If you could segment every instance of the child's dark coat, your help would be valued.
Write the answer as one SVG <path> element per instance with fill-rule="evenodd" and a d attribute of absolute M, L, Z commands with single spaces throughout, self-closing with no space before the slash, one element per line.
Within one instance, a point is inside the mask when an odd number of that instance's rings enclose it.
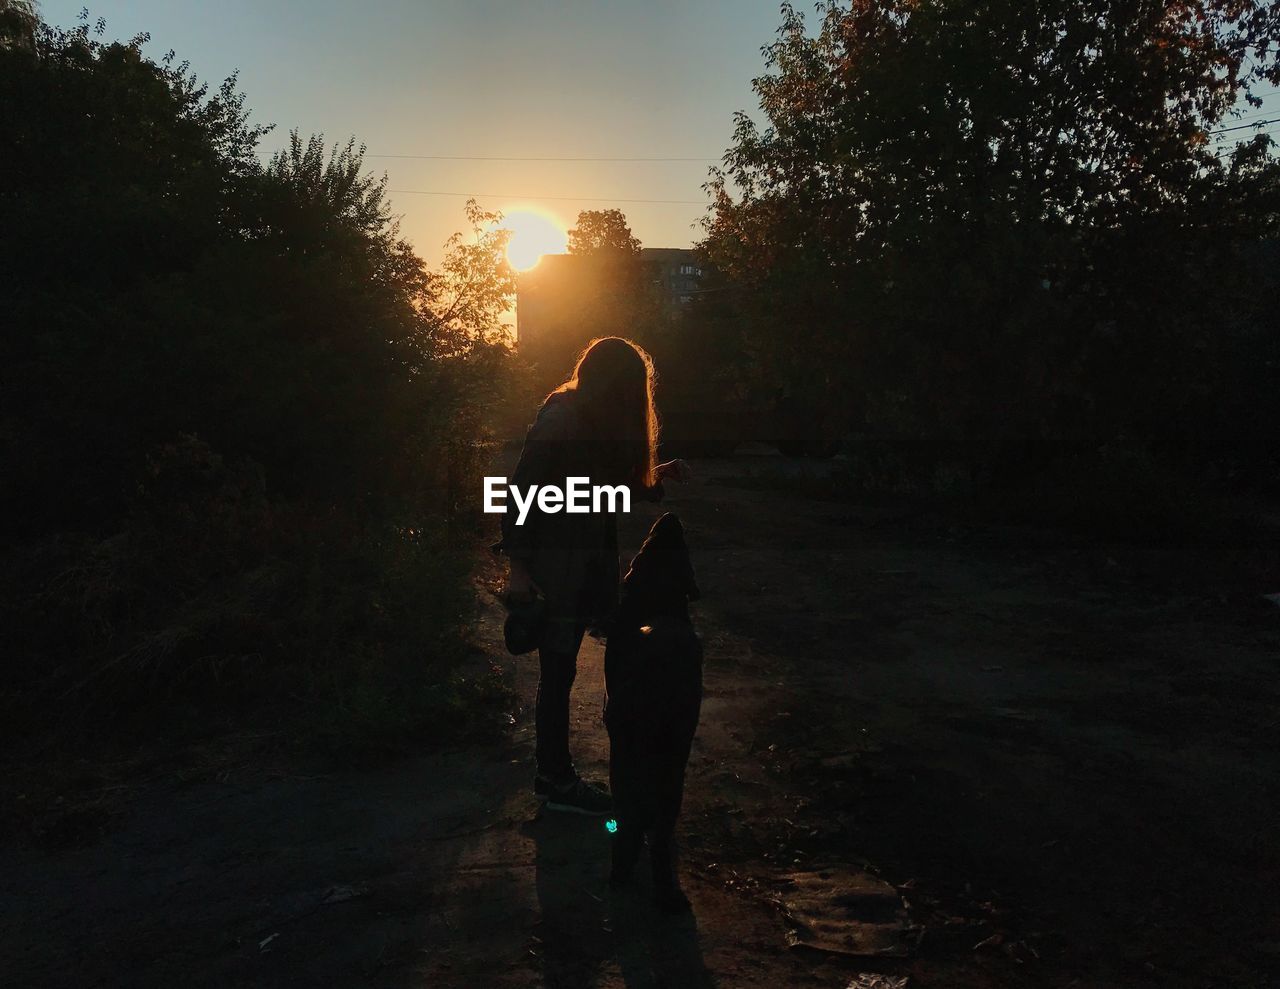
<path fill-rule="evenodd" d="M 655 890 L 660 905 L 669 910 L 688 908 L 676 876 L 674 832 L 682 801 L 686 766 L 699 717 L 702 691 L 702 649 L 689 617 L 688 603 L 699 596 L 679 519 L 668 513 L 655 523 L 625 578 L 620 608 L 610 627 L 605 660 L 606 692 L 605 720 L 610 738 L 610 781 L 618 827 L 613 846 L 612 882 L 623 883 L 631 876 L 644 836 L 648 837 Z"/>

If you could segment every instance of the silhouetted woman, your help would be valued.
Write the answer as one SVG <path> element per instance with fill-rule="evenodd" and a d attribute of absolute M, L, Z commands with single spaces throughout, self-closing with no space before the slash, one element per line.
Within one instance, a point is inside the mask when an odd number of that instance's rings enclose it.
<path fill-rule="evenodd" d="M 539 648 L 540 676 L 536 702 L 536 774 L 533 791 L 553 809 L 600 815 L 610 810 L 608 793 L 577 776 L 568 747 L 570 690 L 576 675 L 576 659 L 585 630 L 606 617 L 616 605 L 619 584 L 617 523 L 614 513 L 544 513 L 532 508 L 521 526 L 509 499 L 499 546 L 509 557 L 510 573 L 505 596 L 515 602 L 542 593 L 547 617 Z M 684 480 L 688 472 L 683 460 L 657 464 L 658 421 L 653 401 L 654 373 L 651 359 L 640 347 L 619 337 L 594 340 L 580 357 L 570 378 L 547 397 L 530 429 L 510 484 L 525 489 L 530 485 L 553 485 L 563 489 L 569 476 L 588 477 L 590 484 L 629 485 L 633 500 L 661 500 L 663 478 Z"/>

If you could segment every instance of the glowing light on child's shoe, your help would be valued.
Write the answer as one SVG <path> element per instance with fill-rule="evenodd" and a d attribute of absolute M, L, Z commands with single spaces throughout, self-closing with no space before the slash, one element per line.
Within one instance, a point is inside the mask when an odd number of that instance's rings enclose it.
<path fill-rule="evenodd" d="M 605 828 L 608 833 L 613 834 L 617 832 L 618 828 L 618 823 L 616 819 L 610 819 L 605 822 Z"/>

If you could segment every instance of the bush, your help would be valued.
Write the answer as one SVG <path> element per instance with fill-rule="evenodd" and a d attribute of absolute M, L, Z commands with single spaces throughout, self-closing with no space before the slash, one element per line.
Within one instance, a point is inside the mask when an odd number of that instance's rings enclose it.
<path fill-rule="evenodd" d="M 478 490 L 483 455 L 480 403 L 504 362 L 478 329 L 439 312 L 448 277 L 432 275 L 399 235 L 380 180 L 364 175 L 360 149 L 298 139 L 264 166 L 233 78 L 213 93 L 170 56 L 158 64 L 143 56 L 142 42 L 102 43 L 84 25 L 70 32 L 40 26 L 30 46 L 0 46 L 0 130 L 7 144 L 0 190 L 0 227 L 23 233 L 0 241 L 7 323 L 0 348 L 8 373 L 0 401 L 0 442 L 15 469 L 6 476 L 1 616 L 12 648 L 1 710 L 13 734 L 81 725 L 141 739 L 204 715 L 224 720 L 243 715 L 324 726 L 323 734 L 366 735 L 372 748 L 447 723 L 441 712 L 478 693 L 455 684 L 472 603 L 467 561 L 475 525 L 466 493 Z M 467 247 L 465 275 L 488 293 L 479 304 L 451 307 L 490 316 L 506 290 L 491 240 Z"/>

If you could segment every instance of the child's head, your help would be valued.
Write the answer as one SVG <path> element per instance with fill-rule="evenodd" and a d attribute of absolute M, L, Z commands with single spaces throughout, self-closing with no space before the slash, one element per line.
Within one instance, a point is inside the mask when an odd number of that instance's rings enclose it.
<path fill-rule="evenodd" d="M 651 357 L 638 345 L 619 337 L 607 337 L 593 340 L 579 357 L 571 377 L 556 391 L 573 393 L 598 436 L 618 461 L 600 473 L 617 475 L 600 477 L 601 481 L 653 483 L 659 428 L 653 397 L 655 374 Z"/>

